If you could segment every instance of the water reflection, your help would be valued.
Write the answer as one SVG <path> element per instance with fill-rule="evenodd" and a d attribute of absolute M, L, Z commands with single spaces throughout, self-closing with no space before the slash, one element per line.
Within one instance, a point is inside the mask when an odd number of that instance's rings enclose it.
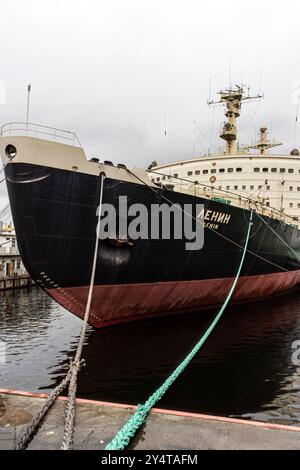
<path fill-rule="evenodd" d="M 216 331 L 189 367 L 160 402 L 159 406 L 169 408 L 232 416 L 241 416 L 278 422 L 300 423 L 300 386 L 299 371 L 291 362 L 293 340 L 300 339 L 300 293 L 294 293 L 288 297 L 260 303 L 228 309 Z M 156 388 L 181 360 L 200 336 L 211 320 L 211 314 L 200 313 L 132 323 L 98 331 L 90 330 L 83 354 L 88 365 L 80 373 L 78 384 L 78 395 L 82 397 L 129 403 L 140 403 Z M 18 293 L 7 293 L 0 298 L 1 308 L 0 338 L 8 341 L 8 363 L 1 366 L 0 378 L 2 386 L 31 390 L 48 390 L 61 378 L 74 351 L 81 322 L 59 307 L 40 291 L 32 290 Z"/>

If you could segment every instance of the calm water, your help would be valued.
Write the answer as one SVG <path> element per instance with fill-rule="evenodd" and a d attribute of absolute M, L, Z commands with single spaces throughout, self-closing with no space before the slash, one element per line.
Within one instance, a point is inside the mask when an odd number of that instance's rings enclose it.
<path fill-rule="evenodd" d="M 160 402 L 160 407 L 263 420 L 300 425 L 300 368 L 292 364 L 292 342 L 300 339 L 300 294 L 296 293 L 285 298 L 229 309 L 225 313 L 220 325 L 192 363 Z M 132 323 L 98 331 L 89 330 L 84 352 L 87 365 L 80 374 L 78 396 L 88 398 L 135 404 L 144 400 L 164 379 L 191 348 L 211 319 L 211 314 L 200 313 Z M 0 300 L 0 339 L 7 344 L 6 362 L 0 361 L 0 387 L 42 392 L 49 390 L 62 378 L 76 346 L 81 321 L 57 305 L 40 290 L 34 289 L 2 293 Z"/>

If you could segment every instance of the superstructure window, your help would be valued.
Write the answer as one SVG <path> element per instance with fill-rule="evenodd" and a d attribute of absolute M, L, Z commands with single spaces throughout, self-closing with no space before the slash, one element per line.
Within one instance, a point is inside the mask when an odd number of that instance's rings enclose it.
<path fill-rule="evenodd" d="M 254 190 L 254 186 L 252 184 L 250 187 L 250 190 Z"/>
<path fill-rule="evenodd" d="M 261 170 L 257 167 L 255 167 L 254 170 L 254 172 L 258 172 Z"/>
<path fill-rule="evenodd" d="M 235 185 L 234 188 L 234 190 L 238 190 L 238 186 Z"/>
<path fill-rule="evenodd" d="M 242 168 L 236 168 L 237 173 L 238 172 L 242 172 Z"/>
<path fill-rule="evenodd" d="M 294 169 L 288 169 L 289 174 L 290 173 L 294 173 Z"/>
<path fill-rule="evenodd" d="M 224 168 L 220 168 L 219 171 L 220 173 L 224 173 L 225 171 L 225 169 Z"/>
<path fill-rule="evenodd" d="M 157 179 L 156 177 L 156 181 L 159 182 L 160 180 L 159 176 Z"/>
<path fill-rule="evenodd" d="M 233 168 L 228 168 L 227 172 L 228 171 L 229 172 L 233 172 Z"/>
<path fill-rule="evenodd" d="M 266 190 L 270 190 L 270 186 L 268 184 L 266 187 Z"/>
<path fill-rule="evenodd" d="M 266 203 L 266 206 L 270 206 L 270 202 L 268 200 Z"/>
<path fill-rule="evenodd" d="M 300 191 L 300 187 L 297 187 L 297 191 Z"/>
<path fill-rule="evenodd" d="M 291 201 L 289 204 L 290 209 L 291 208 L 293 208 L 293 203 Z"/>
<path fill-rule="evenodd" d="M 300 208 L 300 203 L 298 203 L 297 206 L 297 208 Z"/>
<path fill-rule="evenodd" d="M 163 175 L 162 180 L 165 180 L 166 178 L 166 176 L 164 176 Z"/>
<path fill-rule="evenodd" d="M 221 190 L 222 190 L 222 186 L 219 186 L 218 189 Z"/>
<path fill-rule="evenodd" d="M 192 171 L 188 171 L 187 174 L 187 176 L 192 176 L 193 174 L 193 172 Z"/>
<path fill-rule="evenodd" d="M 280 168 L 280 173 L 285 173 L 286 171 L 286 169 L 284 168 Z"/>
<path fill-rule="evenodd" d="M 208 174 L 208 170 L 204 169 L 206 170 L 203 170 L 203 174 Z"/>
<path fill-rule="evenodd" d="M 226 190 L 230 190 L 230 186 L 226 186 Z"/>
<path fill-rule="evenodd" d="M 216 169 L 211 169 L 211 173 L 213 174 L 216 173 Z"/>
<path fill-rule="evenodd" d="M 271 168 L 271 172 L 275 173 L 276 171 L 277 173 L 277 168 Z"/>
<path fill-rule="evenodd" d="M 174 178 L 178 178 L 178 173 L 175 173 L 174 176 Z"/>
<path fill-rule="evenodd" d="M 195 175 L 200 175 L 200 170 L 196 170 L 195 173 Z"/>
<path fill-rule="evenodd" d="M 242 187 L 242 190 L 246 190 L 246 186 L 244 184 Z"/>
<path fill-rule="evenodd" d="M 263 188 L 262 187 L 260 184 L 258 187 L 259 190 Z"/>
<path fill-rule="evenodd" d="M 270 170 L 267 168 L 263 168 L 262 171 L 264 172 L 268 172 Z"/>
<path fill-rule="evenodd" d="M 293 187 L 291 185 L 289 188 L 290 191 L 293 191 Z"/>

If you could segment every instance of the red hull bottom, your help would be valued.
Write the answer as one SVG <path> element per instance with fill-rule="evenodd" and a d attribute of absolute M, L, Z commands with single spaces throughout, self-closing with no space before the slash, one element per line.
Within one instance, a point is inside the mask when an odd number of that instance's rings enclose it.
<path fill-rule="evenodd" d="M 223 303 L 233 282 L 234 278 L 223 278 L 211 280 L 170 282 L 137 284 L 94 286 L 92 304 L 89 321 L 92 326 L 98 328 L 124 322 L 150 317 L 196 311 L 215 307 Z M 293 288 L 299 283 L 300 270 L 297 271 L 247 277 L 240 277 L 230 303 L 240 303 L 257 300 L 283 293 Z M 47 290 L 49 295 L 66 309 L 83 319 L 88 290 L 88 285 L 83 287 L 55 288 Z"/>

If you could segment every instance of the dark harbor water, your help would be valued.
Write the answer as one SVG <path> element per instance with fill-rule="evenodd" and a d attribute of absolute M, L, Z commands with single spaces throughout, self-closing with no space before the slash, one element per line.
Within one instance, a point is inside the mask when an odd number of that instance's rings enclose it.
<path fill-rule="evenodd" d="M 300 339 L 300 293 L 293 293 L 286 297 L 228 309 L 216 330 L 192 363 L 159 403 L 159 407 L 230 416 L 289 424 L 300 425 L 300 368 L 292 363 L 293 342 Z M 90 327 L 83 355 L 88 365 L 80 373 L 78 391 L 78 397 L 134 404 L 142 402 L 168 375 L 195 343 L 209 323 L 214 312 L 202 313 L 143 321 L 95 331 Z M 6 344 L 6 355 L 0 357 L 0 387 L 39 392 L 49 391 L 63 376 L 76 346 L 81 321 L 62 309 L 37 288 L 3 293 L 0 298 L 0 340 Z"/>

